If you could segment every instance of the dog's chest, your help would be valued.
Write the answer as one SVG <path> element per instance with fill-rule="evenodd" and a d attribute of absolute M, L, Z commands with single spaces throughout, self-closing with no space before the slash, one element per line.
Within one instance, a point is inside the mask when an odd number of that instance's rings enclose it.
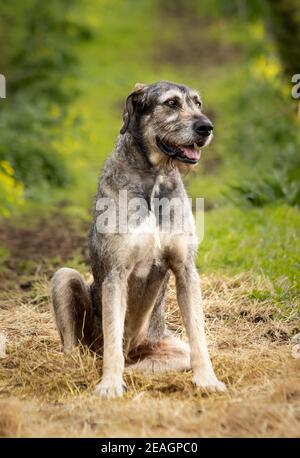
<path fill-rule="evenodd" d="M 153 187 L 150 197 L 149 195 L 150 210 L 140 223 L 130 229 L 129 243 L 134 254 L 134 274 L 140 277 L 147 276 L 153 264 L 159 264 L 167 259 L 175 258 L 182 261 L 186 259 L 188 252 L 189 243 L 195 243 L 195 237 L 194 222 L 189 202 L 185 201 L 184 196 L 177 193 L 168 192 L 167 184 L 159 178 Z"/>
<path fill-rule="evenodd" d="M 165 263 L 165 259 L 176 258 L 183 260 L 187 257 L 188 249 L 188 240 L 185 234 L 179 234 L 173 235 L 169 233 L 164 233 L 155 229 L 152 233 L 138 234 L 132 234 L 131 240 L 134 256 L 134 272 L 136 276 L 141 277 L 147 276 L 150 270 L 153 265 L 159 265 Z"/>

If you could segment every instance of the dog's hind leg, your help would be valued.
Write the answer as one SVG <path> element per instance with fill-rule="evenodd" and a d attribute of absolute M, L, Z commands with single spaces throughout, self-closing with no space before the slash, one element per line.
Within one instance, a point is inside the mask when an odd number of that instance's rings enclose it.
<path fill-rule="evenodd" d="M 157 290 L 153 298 L 156 297 L 155 304 L 152 310 L 148 331 L 142 342 L 138 343 L 129 351 L 126 360 L 128 370 L 133 370 L 141 372 L 162 372 L 175 370 L 182 371 L 190 369 L 190 349 L 189 345 L 173 335 L 167 328 L 165 322 L 164 304 L 167 293 L 167 287 L 169 278 L 169 274 L 159 269 L 152 271 L 152 275 L 149 276 L 150 281 L 146 284 L 146 294 L 142 295 L 140 299 L 141 305 L 146 305 L 150 290 L 156 285 Z M 138 299 L 138 291 L 133 291 L 133 293 Z M 149 282 L 151 286 L 149 289 Z"/>
<path fill-rule="evenodd" d="M 170 333 L 158 342 L 154 343 L 146 342 L 135 349 L 129 355 L 129 364 L 127 368 L 130 371 L 153 373 L 158 373 L 170 371 L 183 371 L 191 369 L 190 360 L 190 348 L 188 344 Z"/>
<path fill-rule="evenodd" d="M 142 341 L 149 340 L 155 342 L 159 341 L 163 336 L 165 332 L 164 301 L 166 295 L 169 273 L 164 269 L 153 267 L 147 278 L 131 277 L 128 290 L 128 310 L 125 331 L 125 342 L 124 351 L 126 356 L 131 349 L 137 347 Z"/>
<path fill-rule="evenodd" d="M 64 351 L 67 352 L 71 350 L 80 343 L 86 344 L 92 348 L 95 347 L 95 341 L 101 337 L 100 332 L 100 325 L 98 329 L 92 306 L 92 302 L 90 286 L 86 284 L 80 275 L 76 270 L 68 268 L 60 268 L 54 275 L 51 282 L 51 292 L 52 306 L 56 323 Z"/>

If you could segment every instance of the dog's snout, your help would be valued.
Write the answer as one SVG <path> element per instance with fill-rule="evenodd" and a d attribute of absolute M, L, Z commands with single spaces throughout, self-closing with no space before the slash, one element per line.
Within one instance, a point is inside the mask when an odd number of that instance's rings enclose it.
<path fill-rule="evenodd" d="M 212 124 L 206 117 L 206 119 L 200 118 L 202 119 L 197 119 L 194 123 L 193 127 L 196 133 L 202 136 L 209 136 L 211 133 L 213 129 L 213 125 Z"/>

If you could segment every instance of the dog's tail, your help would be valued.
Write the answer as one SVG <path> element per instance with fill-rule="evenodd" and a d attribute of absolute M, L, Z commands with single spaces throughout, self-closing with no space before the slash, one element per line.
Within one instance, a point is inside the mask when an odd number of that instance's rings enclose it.
<path fill-rule="evenodd" d="M 54 275 L 51 281 L 50 292 L 52 308 L 64 351 L 70 351 L 74 347 L 80 343 L 87 344 L 92 350 L 97 350 L 102 346 L 101 325 L 98 314 L 94 313 L 96 309 L 93 305 L 93 285 L 88 285 L 76 270 L 69 268 L 60 268 Z"/>

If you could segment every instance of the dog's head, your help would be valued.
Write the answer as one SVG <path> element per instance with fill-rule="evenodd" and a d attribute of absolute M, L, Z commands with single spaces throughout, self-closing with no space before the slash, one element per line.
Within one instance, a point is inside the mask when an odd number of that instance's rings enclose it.
<path fill-rule="evenodd" d="M 137 84 L 132 92 L 127 98 L 123 118 L 124 123 L 119 133 L 129 132 L 135 139 L 152 164 L 156 165 L 165 164 L 171 160 L 174 165 L 186 164 L 192 166 L 196 164 L 200 158 L 200 148 L 209 144 L 212 138 L 213 125 L 210 121 L 202 112 L 202 104 L 199 93 L 185 86 L 165 81 L 161 81 L 150 85 Z"/>

